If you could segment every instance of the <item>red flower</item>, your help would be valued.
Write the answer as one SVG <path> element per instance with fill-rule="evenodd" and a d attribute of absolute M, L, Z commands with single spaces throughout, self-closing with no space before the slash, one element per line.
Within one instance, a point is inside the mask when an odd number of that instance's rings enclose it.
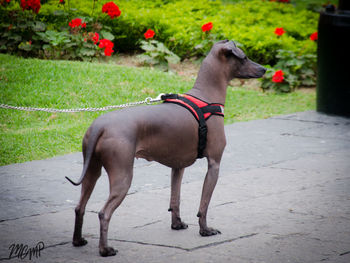
<path fill-rule="evenodd" d="M 82 19 L 78 18 L 74 18 L 76 19 L 72 19 L 70 23 L 69 21 L 69 26 L 72 28 L 78 27 L 82 25 Z"/>
<path fill-rule="evenodd" d="M 114 45 L 115 44 L 111 41 L 107 39 L 102 39 L 101 38 L 100 43 L 98 47 L 101 48 L 105 48 L 104 52 L 105 56 L 111 56 L 114 51 L 113 49 Z"/>
<path fill-rule="evenodd" d="M 213 26 L 213 24 L 214 23 L 211 22 L 207 23 L 203 25 L 202 24 L 202 28 L 201 26 L 203 32 L 207 32 L 211 30 Z"/>
<path fill-rule="evenodd" d="M 283 82 L 284 78 L 283 76 L 284 74 L 282 70 L 277 70 L 274 74 L 272 78 L 272 81 L 276 83 L 280 83 Z"/>
<path fill-rule="evenodd" d="M 104 51 L 105 56 L 111 56 L 114 51 L 114 50 L 110 48 L 106 48 Z"/>
<path fill-rule="evenodd" d="M 21 4 L 20 4 L 22 8 L 23 12 L 25 10 L 30 10 L 30 9 L 34 11 L 32 12 L 38 13 L 41 7 L 40 0 L 21 0 Z"/>
<path fill-rule="evenodd" d="M 152 29 L 148 29 L 144 34 L 145 39 L 153 38 L 155 34 L 155 33 Z"/>
<path fill-rule="evenodd" d="M 99 39 L 99 34 L 96 32 L 95 31 L 93 38 L 92 36 L 92 40 L 93 40 L 95 45 L 98 43 Z"/>
<path fill-rule="evenodd" d="M 65 4 L 65 0 L 59 0 L 59 3 L 63 5 Z"/>
<path fill-rule="evenodd" d="M 315 41 L 318 39 L 318 32 L 315 32 L 310 35 L 310 40 Z"/>
<path fill-rule="evenodd" d="M 111 41 L 107 39 L 101 39 L 100 42 L 99 47 L 102 48 L 112 48 L 114 47 L 114 43 Z"/>
<path fill-rule="evenodd" d="M 118 6 L 113 2 L 109 2 L 105 4 L 104 4 L 102 8 L 102 11 L 103 13 L 107 13 L 110 17 L 112 19 L 121 15 L 121 11 L 120 11 Z"/>
<path fill-rule="evenodd" d="M 85 22 L 81 24 L 82 29 L 83 28 L 86 28 L 86 23 Z"/>
<path fill-rule="evenodd" d="M 284 29 L 282 27 L 280 28 L 276 28 L 274 32 L 276 35 L 281 36 L 285 33 Z"/>

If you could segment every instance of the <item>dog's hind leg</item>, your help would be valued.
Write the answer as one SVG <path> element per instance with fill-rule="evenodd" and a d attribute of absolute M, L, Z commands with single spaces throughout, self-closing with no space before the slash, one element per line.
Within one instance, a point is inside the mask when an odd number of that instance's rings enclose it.
<path fill-rule="evenodd" d="M 180 196 L 181 184 L 184 172 L 184 169 L 172 169 L 171 174 L 171 191 L 170 206 L 169 211 L 171 211 L 172 215 L 172 221 L 171 228 L 175 230 L 186 229 L 188 228 L 188 225 L 181 221 L 180 214 Z"/>
<path fill-rule="evenodd" d="M 112 215 L 115 210 L 121 203 L 124 199 L 131 185 L 133 173 L 134 152 L 126 145 L 117 144 L 115 145 L 111 144 L 103 153 L 102 161 L 109 177 L 110 193 L 107 201 L 102 209 L 99 213 L 100 227 L 100 231 L 99 254 L 104 257 L 116 255 L 117 251 L 113 248 L 108 246 L 108 240 L 107 242 L 109 224 Z M 122 151 L 115 150 L 117 149 L 122 149 Z"/>
<path fill-rule="evenodd" d="M 80 200 L 78 204 L 75 209 L 75 224 L 73 238 L 73 242 L 72 242 L 74 246 L 83 246 L 87 244 L 87 242 L 82 236 L 82 231 L 83 219 L 85 212 L 86 205 L 88 201 L 95 186 L 97 180 L 101 174 L 101 168 L 102 166 L 100 162 L 93 157 L 93 158 L 90 162 L 89 166 L 82 184 Z"/>
<path fill-rule="evenodd" d="M 111 247 L 108 247 L 108 242 L 107 240 L 109 223 L 112 215 L 115 210 L 121 203 L 124 199 L 130 187 L 132 179 L 132 171 L 131 169 L 123 172 L 119 171 L 108 172 L 110 180 L 110 194 L 108 199 L 103 209 L 99 212 L 100 226 L 100 234 L 99 251 L 101 256 L 112 256 L 118 252 Z"/>

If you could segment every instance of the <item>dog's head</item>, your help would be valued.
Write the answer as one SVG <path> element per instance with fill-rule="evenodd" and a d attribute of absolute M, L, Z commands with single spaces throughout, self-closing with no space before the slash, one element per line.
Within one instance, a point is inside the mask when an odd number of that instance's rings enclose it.
<path fill-rule="evenodd" d="M 241 49 L 237 47 L 233 41 L 225 40 L 218 42 L 214 44 L 209 54 L 220 60 L 222 68 L 229 79 L 238 78 L 246 79 L 251 78 L 259 78 L 263 76 L 266 72 L 266 68 L 250 60 L 244 53 Z"/>

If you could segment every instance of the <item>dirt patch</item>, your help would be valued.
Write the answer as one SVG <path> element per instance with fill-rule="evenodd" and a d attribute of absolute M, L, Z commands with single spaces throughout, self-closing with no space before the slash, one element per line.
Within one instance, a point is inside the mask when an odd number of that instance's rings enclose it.
<path fill-rule="evenodd" d="M 257 90 L 261 91 L 261 82 L 257 79 L 233 79 L 229 84 L 230 86 L 235 87 L 243 87 L 246 89 L 253 90 Z"/>
<path fill-rule="evenodd" d="M 178 75 L 184 79 L 189 81 L 194 80 L 197 76 L 200 66 L 201 62 L 199 60 L 191 59 L 185 59 L 185 60 L 177 64 L 170 65 L 170 70 Z M 116 64 L 129 67 L 146 67 L 138 60 L 137 55 L 125 54 L 120 54 L 116 57 L 115 62 Z M 242 79 L 236 79 L 230 82 L 230 86 L 239 87 L 244 87 L 248 89 L 259 90 L 260 88 L 260 84 L 259 80 L 253 79 L 244 80 Z"/>
<path fill-rule="evenodd" d="M 116 56 L 115 61 L 116 64 L 129 67 L 141 67 L 142 65 L 138 59 L 137 59 L 136 55 L 124 54 L 118 54 L 118 56 Z"/>
<path fill-rule="evenodd" d="M 187 59 L 177 64 L 170 65 L 170 70 L 178 75 L 184 79 L 189 81 L 194 80 L 197 76 L 200 66 L 201 62 L 199 60 L 191 59 Z M 129 67 L 146 67 L 138 60 L 137 55 L 127 54 L 120 54 L 116 57 L 115 62 L 116 64 Z M 229 84 L 230 86 L 235 87 L 242 87 L 246 89 L 253 90 L 257 90 L 261 91 L 261 82 L 257 79 L 233 79 Z M 297 90 L 303 93 L 315 93 L 315 87 L 304 87 Z M 152 94 L 152 90 L 145 90 L 144 93 L 147 94 Z"/>
<path fill-rule="evenodd" d="M 180 76 L 187 80 L 191 80 L 195 79 L 198 73 L 200 66 L 200 62 L 192 59 L 188 60 L 187 59 L 178 64 L 175 64 L 170 66 L 170 69 L 175 72 Z"/>
<path fill-rule="evenodd" d="M 307 94 L 316 93 L 316 87 L 301 87 L 303 88 L 298 88 L 298 92 L 299 90 L 302 94 L 303 93 Z"/>
<path fill-rule="evenodd" d="M 199 70 L 200 64 L 200 62 L 193 59 L 187 59 L 179 63 L 170 65 L 169 67 L 171 71 L 182 77 L 186 80 L 193 80 L 197 75 Z M 116 57 L 115 62 L 116 64 L 129 67 L 145 67 L 141 61 L 137 58 L 137 55 L 124 54 L 120 54 Z"/>

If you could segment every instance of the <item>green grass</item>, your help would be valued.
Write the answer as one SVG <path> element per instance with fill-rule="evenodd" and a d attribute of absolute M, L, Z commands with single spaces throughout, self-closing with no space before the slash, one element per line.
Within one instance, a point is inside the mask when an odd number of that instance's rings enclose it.
<path fill-rule="evenodd" d="M 194 81 L 187 81 L 176 75 L 172 75 L 147 68 L 134 68 L 124 67 L 111 63 L 96 63 L 26 59 L 0 54 L 0 103 L 25 106 L 63 108 L 96 107 L 108 105 L 113 105 L 142 100 L 149 96 L 154 97 L 162 92 L 183 93 L 192 87 Z M 0 109 L 0 165 L 36 160 L 73 152 L 80 151 L 82 138 L 87 128 L 95 118 L 104 113 L 58 113 L 28 112 Z M 228 87 L 225 115 L 225 123 L 230 123 L 270 117 L 275 115 L 315 109 L 315 92 L 304 93 L 299 91 L 289 94 L 262 93 L 258 91 Z"/>

